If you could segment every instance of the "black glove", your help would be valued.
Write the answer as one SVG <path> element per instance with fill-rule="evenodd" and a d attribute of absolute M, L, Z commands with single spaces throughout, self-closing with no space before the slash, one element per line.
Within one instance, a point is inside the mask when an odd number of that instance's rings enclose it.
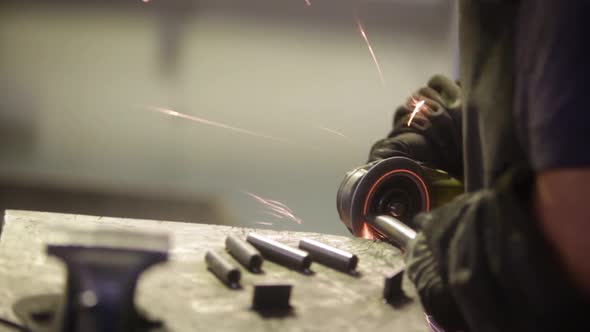
<path fill-rule="evenodd" d="M 419 89 L 412 97 L 418 101 L 424 100 L 425 104 L 416 115 L 409 126 L 407 124 L 415 107 L 414 102 L 410 97 L 405 105 L 398 108 L 394 117 L 393 129 L 388 137 L 375 143 L 370 152 L 369 161 L 379 160 L 395 156 L 404 156 L 428 164 L 433 167 L 442 169 L 454 176 L 461 178 L 463 173 L 462 162 L 461 107 L 461 89 L 456 83 L 441 75 L 437 75 L 430 79 L 426 87 Z"/>
<path fill-rule="evenodd" d="M 415 221 L 423 226 L 423 231 L 410 247 L 407 259 L 407 275 L 415 284 L 424 307 L 446 331 L 461 330 L 482 332 L 499 331 L 539 332 L 544 331 L 579 331 L 587 325 L 585 310 L 589 305 L 567 276 L 538 228 L 531 210 L 531 195 L 534 185 L 534 174 L 525 168 L 508 172 L 490 189 L 462 195 L 431 213 L 418 215 Z"/>
<path fill-rule="evenodd" d="M 433 316 L 435 320 L 442 319 L 442 321 L 437 323 L 446 328 L 447 332 L 458 331 L 468 331 L 467 326 L 457 305 L 454 298 L 451 293 L 447 282 L 440 273 L 440 268 L 432 252 L 427 244 L 423 233 L 419 233 L 408 249 L 406 276 L 413 281 L 421 299 L 424 309 L 428 314 Z"/>

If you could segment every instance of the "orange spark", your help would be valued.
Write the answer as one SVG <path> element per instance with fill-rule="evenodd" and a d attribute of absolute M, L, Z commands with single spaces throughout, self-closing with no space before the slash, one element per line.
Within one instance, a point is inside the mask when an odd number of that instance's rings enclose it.
<path fill-rule="evenodd" d="M 423 105 L 424 105 L 425 101 L 423 99 L 422 101 L 418 101 L 415 105 L 415 107 L 412 113 L 410 118 L 407 123 L 407 126 L 410 126 L 412 121 L 416 115 L 420 110 Z M 415 101 L 412 96 L 412 100 L 413 99 L 415 103 Z"/>
<path fill-rule="evenodd" d="M 263 198 L 257 195 L 247 191 L 242 191 L 246 194 L 250 196 L 256 200 L 271 211 L 264 211 L 265 213 L 278 218 L 281 219 L 285 218 L 294 222 L 298 224 L 302 224 L 303 220 L 297 217 L 292 210 L 285 205 L 285 204 L 275 200 Z"/>
<path fill-rule="evenodd" d="M 216 122 L 201 118 L 178 112 L 173 110 L 157 107 L 149 107 L 148 109 L 152 111 L 161 113 L 167 115 L 184 119 L 189 120 L 194 122 L 208 125 L 229 130 L 240 133 L 271 140 L 283 143 L 291 144 L 291 143 L 279 138 L 263 134 L 258 133 L 244 129 Z"/>
<path fill-rule="evenodd" d="M 364 40 L 370 53 L 377 70 L 380 78 L 383 85 L 385 85 L 385 80 L 383 75 L 381 69 L 379 62 L 377 58 L 369 40 L 362 24 L 358 16 L 356 15 L 355 14 L 355 19 L 360 33 Z"/>
<path fill-rule="evenodd" d="M 361 237 L 365 239 L 371 240 L 375 240 L 375 236 L 367 223 L 363 223 L 363 226 L 361 230 Z"/>

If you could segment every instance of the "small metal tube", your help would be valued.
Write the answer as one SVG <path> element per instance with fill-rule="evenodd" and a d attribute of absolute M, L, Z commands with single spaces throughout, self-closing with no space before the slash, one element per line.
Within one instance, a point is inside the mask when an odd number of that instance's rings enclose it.
<path fill-rule="evenodd" d="M 253 272 L 258 272 L 261 270 L 261 266 L 263 262 L 263 258 L 258 250 L 257 250 L 251 245 L 245 241 L 233 235 L 229 235 L 226 239 L 225 243 L 227 251 L 241 264 L 247 269 Z"/>
<path fill-rule="evenodd" d="M 260 251 L 264 257 L 283 265 L 294 269 L 304 271 L 308 270 L 312 262 L 309 254 L 303 251 L 283 244 L 254 233 L 250 233 L 247 237 L 247 241 L 250 243 Z"/>
<path fill-rule="evenodd" d="M 408 226 L 394 217 L 387 215 L 382 215 L 367 219 L 369 224 L 388 240 L 392 242 L 397 246 L 404 250 L 406 249 L 410 241 L 416 237 L 416 232 Z"/>
<path fill-rule="evenodd" d="M 358 262 L 358 257 L 353 254 L 311 239 L 304 238 L 299 241 L 299 248 L 308 252 L 314 261 L 338 270 L 345 272 L 354 272 Z"/>
<path fill-rule="evenodd" d="M 238 288 L 241 274 L 238 268 L 234 266 L 217 253 L 212 251 L 207 251 L 205 258 L 208 269 L 220 279 L 220 280 L 231 288 Z"/>

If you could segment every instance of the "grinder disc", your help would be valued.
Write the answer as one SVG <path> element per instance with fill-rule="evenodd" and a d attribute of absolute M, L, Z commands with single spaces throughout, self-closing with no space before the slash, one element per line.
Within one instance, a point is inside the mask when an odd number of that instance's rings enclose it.
<path fill-rule="evenodd" d="M 417 162 L 405 157 L 393 157 L 383 160 L 374 162 L 360 167 L 348 173 L 340 187 L 337 198 L 338 210 L 342 221 L 355 236 L 374 238 L 371 228 L 366 226 L 367 218 L 371 216 L 390 214 L 410 226 L 413 218 L 418 212 L 430 211 L 431 207 L 430 184 L 424 170 Z"/>

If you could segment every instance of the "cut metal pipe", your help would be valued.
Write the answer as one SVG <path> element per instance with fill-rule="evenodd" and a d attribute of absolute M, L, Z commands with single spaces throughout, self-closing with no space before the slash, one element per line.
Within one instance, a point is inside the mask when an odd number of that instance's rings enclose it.
<path fill-rule="evenodd" d="M 259 251 L 250 244 L 240 238 L 233 235 L 229 235 L 226 239 L 225 243 L 227 251 L 241 264 L 247 269 L 253 272 L 260 272 L 263 259 Z"/>
<path fill-rule="evenodd" d="M 212 251 L 207 251 L 205 258 L 208 269 L 214 274 L 224 283 L 231 288 L 239 288 L 239 284 L 241 276 L 241 274 L 238 268 L 234 266 L 221 256 L 217 253 Z"/>
<path fill-rule="evenodd" d="M 416 237 L 416 232 L 408 226 L 394 217 L 387 215 L 382 215 L 367 219 L 370 226 L 371 226 L 387 239 L 400 248 L 406 250 L 409 243 L 412 240 Z"/>
<path fill-rule="evenodd" d="M 264 257 L 290 268 L 302 271 L 307 271 L 312 263 L 311 258 L 309 254 L 303 251 L 283 244 L 254 233 L 250 233 L 247 237 L 247 241 L 250 243 L 260 251 Z"/>
<path fill-rule="evenodd" d="M 299 241 L 299 248 L 308 252 L 313 260 L 319 263 L 338 270 L 349 273 L 354 271 L 358 262 L 358 257 L 353 254 L 311 239 L 304 238 Z"/>

